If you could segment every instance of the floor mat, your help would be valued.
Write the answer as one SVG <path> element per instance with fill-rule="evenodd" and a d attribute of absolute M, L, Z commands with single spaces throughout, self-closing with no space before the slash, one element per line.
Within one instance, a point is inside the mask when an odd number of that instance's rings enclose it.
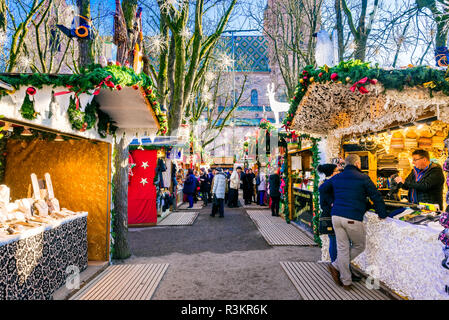
<path fill-rule="evenodd" d="M 71 297 L 70 300 L 150 300 L 167 269 L 170 264 L 138 264 L 134 265 L 124 264 L 110 266 L 96 278 Z"/>
<path fill-rule="evenodd" d="M 353 290 L 347 291 L 341 287 L 336 285 L 331 276 L 327 268 L 327 264 L 323 263 L 309 262 L 281 262 L 280 264 L 294 285 L 301 296 L 305 300 L 389 300 L 391 299 L 378 290 L 370 289 L 366 286 L 365 281 L 355 282 L 353 284 Z"/>
<path fill-rule="evenodd" d="M 271 215 L 271 211 L 267 210 L 247 210 L 248 214 L 259 230 L 267 242 L 269 244 L 273 246 L 313 246 L 317 245 L 307 234 L 290 224 L 287 224 L 282 218 Z"/>
<path fill-rule="evenodd" d="M 156 225 L 160 226 L 177 226 L 192 225 L 196 219 L 199 213 L 197 212 L 193 212 L 187 211 L 189 212 L 174 212 L 165 217 L 165 218 Z"/>

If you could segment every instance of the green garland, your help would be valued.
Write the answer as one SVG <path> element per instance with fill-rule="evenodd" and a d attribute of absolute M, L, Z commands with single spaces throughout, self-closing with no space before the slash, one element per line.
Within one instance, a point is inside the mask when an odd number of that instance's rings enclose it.
<path fill-rule="evenodd" d="M 29 94 L 25 94 L 25 97 L 22 105 L 20 109 L 21 114 L 23 118 L 30 120 L 32 120 L 36 118 L 37 117 L 37 113 L 35 112 L 34 105 L 34 101 L 31 100 Z"/>
<path fill-rule="evenodd" d="M 169 150 L 174 146 L 172 145 L 129 145 L 129 147 L 128 147 L 130 151 L 135 150 L 158 150 L 163 148 L 167 150 Z"/>
<path fill-rule="evenodd" d="M 162 112 L 157 99 L 151 78 L 144 73 L 136 74 L 133 69 L 122 66 L 111 65 L 104 68 L 97 64 L 93 64 L 80 72 L 80 74 L 59 74 L 55 75 L 34 73 L 35 74 L 0 75 L 0 80 L 4 81 L 18 90 L 23 86 L 32 86 L 41 90 L 44 85 L 55 87 L 68 87 L 70 91 L 75 92 L 84 93 L 101 88 L 108 88 L 111 90 L 120 90 L 124 86 L 132 87 L 137 90 L 141 86 L 145 91 L 145 95 L 157 117 L 160 127 L 159 133 L 166 134 L 168 127 L 167 114 Z M 87 126 L 94 125 L 93 114 L 89 113 L 87 117 L 77 112 L 72 112 L 72 126 L 78 130 L 82 129 L 85 122 L 87 122 Z M 97 109 L 97 115 L 102 128 L 98 128 L 100 135 L 104 136 L 109 131 L 112 135 L 114 127 L 109 117 L 107 117 Z M 28 101 L 24 97 L 25 109 L 23 110 L 24 118 L 31 120 L 35 118 L 34 110 L 31 114 Z M 0 99 L 9 93 L 4 89 L 0 88 Z"/>
<path fill-rule="evenodd" d="M 386 90 L 402 90 L 406 87 L 412 87 L 421 86 L 428 89 L 431 97 L 434 91 L 443 93 L 449 96 L 449 79 L 446 71 L 423 66 L 413 67 L 405 69 L 393 70 L 380 69 L 377 64 L 373 67 L 370 67 L 370 63 L 357 60 L 344 61 L 333 67 L 324 66 L 317 69 L 310 65 L 305 67 L 302 73 L 302 77 L 297 85 L 294 97 L 290 101 L 291 104 L 287 115 L 283 121 L 283 125 L 287 128 L 291 126 L 293 118 L 302 99 L 306 93 L 309 85 L 314 82 L 323 83 L 327 83 L 332 82 L 346 84 L 353 84 L 365 77 L 379 81 Z"/>
<path fill-rule="evenodd" d="M 5 173 L 6 169 L 7 143 L 7 139 L 4 139 L 4 136 L 1 132 L 0 134 L 0 183 L 1 185 L 4 181 Z M 0 132 L 4 129 L 0 127 Z"/>
<path fill-rule="evenodd" d="M 305 67 L 302 73 L 302 77 L 297 85 L 294 97 L 290 100 L 291 104 L 287 115 L 283 121 L 283 125 L 288 131 L 300 103 L 307 91 L 309 85 L 315 82 L 322 83 L 329 83 L 354 84 L 359 88 L 362 86 L 369 85 L 369 81 L 363 84 L 355 84 L 360 80 L 366 77 L 371 80 L 378 81 L 382 84 L 385 90 L 402 90 L 406 87 L 414 87 L 421 86 L 428 89 L 431 97 L 433 92 L 441 92 L 449 96 L 449 79 L 447 71 L 431 68 L 427 66 L 409 67 L 411 68 L 396 70 L 390 70 L 380 69 L 376 63 L 375 67 L 370 67 L 370 63 L 361 62 L 360 60 L 344 61 L 333 67 L 324 66 L 316 69 L 310 65 Z M 318 179 L 314 179 L 313 198 L 314 208 L 313 227 L 315 240 L 321 247 L 321 242 L 318 231 L 318 226 L 320 213 L 319 202 Z M 318 176 L 317 169 L 319 162 L 318 148 L 317 144 L 319 140 L 312 137 L 306 134 L 302 134 L 298 136 L 300 143 L 303 138 L 311 139 L 313 159 L 312 165 L 314 178 Z M 287 153 L 284 158 L 283 173 L 287 191 L 288 189 L 289 180 L 287 174 L 288 170 L 287 165 Z M 284 206 L 284 214 L 287 218 L 289 213 L 288 206 L 288 194 L 284 194 L 282 199 Z M 261 123 L 261 127 L 269 129 L 272 125 L 268 123 Z M 280 138 L 292 138 L 292 133 L 288 132 L 286 136 Z"/>
<path fill-rule="evenodd" d="M 312 151 L 312 174 L 314 183 L 313 186 L 313 216 L 312 225 L 314 237 L 314 241 L 321 247 L 322 244 L 319 235 L 319 218 L 321 213 L 319 201 L 319 192 L 318 188 L 319 184 L 318 173 L 317 169 L 320 163 L 320 159 L 318 147 L 318 144 L 321 138 L 316 138 L 304 133 L 304 134 L 297 135 L 293 132 L 288 132 L 284 133 L 279 133 L 279 145 L 286 147 L 287 145 L 286 139 L 298 139 L 299 147 L 301 149 L 303 139 L 310 139 L 312 143 L 311 153 Z M 281 198 L 283 206 L 283 214 L 287 223 L 290 223 L 288 199 L 289 182 L 288 169 L 288 152 L 287 149 L 283 159 L 282 172 L 282 178 L 285 183 L 284 193 Z M 266 129 L 270 135 L 272 131 L 277 130 L 277 128 L 269 122 L 263 119 L 259 124 L 259 128 Z"/>

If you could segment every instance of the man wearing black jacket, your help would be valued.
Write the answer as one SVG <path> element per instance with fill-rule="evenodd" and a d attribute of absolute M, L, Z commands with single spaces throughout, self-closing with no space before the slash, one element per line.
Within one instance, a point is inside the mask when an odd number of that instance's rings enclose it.
<path fill-rule="evenodd" d="M 361 166 L 361 161 L 359 156 L 355 154 L 349 154 L 345 160 L 346 166 L 342 173 L 336 175 L 322 184 L 319 189 L 321 195 L 319 196 L 333 198 L 331 211 L 333 228 L 335 232 L 337 243 L 337 260 L 327 266 L 335 282 L 347 290 L 352 289 L 352 275 L 349 267 L 351 261 L 364 251 L 366 240 L 366 234 L 363 219 L 364 215 L 368 208 L 366 198 L 368 197 L 373 201 L 376 212 L 382 220 L 388 216 L 383 199 L 370 178 L 360 170 Z"/>
<path fill-rule="evenodd" d="M 445 178 L 441 166 L 435 163 L 431 163 L 428 151 L 417 149 L 412 154 L 414 168 L 404 181 L 404 179 L 400 177 L 394 178 L 399 187 L 405 189 L 409 190 L 408 197 L 409 202 L 414 203 L 424 202 L 425 203 L 438 204 L 440 209 L 443 210 L 443 189 Z"/>

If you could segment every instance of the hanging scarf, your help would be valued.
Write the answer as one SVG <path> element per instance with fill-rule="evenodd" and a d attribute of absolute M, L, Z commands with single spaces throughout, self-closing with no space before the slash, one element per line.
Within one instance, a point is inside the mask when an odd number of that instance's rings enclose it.
<path fill-rule="evenodd" d="M 415 167 L 413 168 L 414 172 L 415 181 L 418 182 L 421 180 L 424 175 L 425 171 L 426 172 L 430 166 L 430 163 L 427 167 L 421 170 Z M 418 201 L 416 191 L 415 189 L 411 189 L 411 203 L 418 203 Z"/>

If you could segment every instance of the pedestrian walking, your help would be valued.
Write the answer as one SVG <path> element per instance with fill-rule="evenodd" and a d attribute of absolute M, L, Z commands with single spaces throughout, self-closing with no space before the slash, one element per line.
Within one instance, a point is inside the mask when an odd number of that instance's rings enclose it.
<path fill-rule="evenodd" d="M 269 176 L 269 193 L 271 200 L 271 208 L 272 216 L 279 216 L 279 206 L 281 194 L 280 192 L 280 188 L 281 180 L 280 182 L 279 168 L 278 170 Z"/>
<path fill-rule="evenodd" d="M 257 195 L 255 191 L 256 191 L 255 185 L 256 181 L 256 176 L 252 169 L 249 169 L 248 171 L 249 175 L 248 179 L 249 187 L 248 185 L 249 191 L 247 192 L 249 192 L 248 196 L 249 204 L 251 204 L 254 200 L 254 203 L 257 203 L 256 196 Z"/>
<path fill-rule="evenodd" d="M 355 154 L 351 154 L 346 157 L 345 161 L 346 165 L 342 173 L 336 175 L 322 184 L 319 189 L 320 193 L 325 197 L 333 198 L 333 203 L 331 211 L 332 223 L 335 232 L 337 243 L 337 259 L 327 266 L 336 284 L 342 286 L 346 290 L 351 290 L 352 286 L 352 276 L 349 263 L 365 250 L 366 237 L 366 233 L 362 218 L 367 210 L 367 203 L 366 198 L 368 197 L 373 201 L 376 213 L 382 220 L 388 216 L 383 199 L 368 175 L 364 174 L 361 170 L 361 161 L 359 156 Z"/>
<path fill-rule="evenodd" d="M 200 189 L 201 195 L 203 202 L 203 206 L 207 206 L 208 204 L 209 196 L 211 188 L 211 182 L 209 179 L 209 177 L 204 168 L 201 169 L 202 174 L 200 177 Z"/>
<path fill-rule="evenodd" d="M 332 222 L 331 211 L 333 200 L 333 196 L 328 195 L 324 194 L 320 194 L 320 205 L 321 209 L 320 224 L 320 234 L 328 234 L 329 242 L 329 251 L 331 262 L 335 261 L 337 257 L 337 243 L 335 233 L 332 226 Z M 325 175 L 325 180 L 321 184 L 332 177 L 340 172 L 336 164 L 322 164 L 317 167 L 318 172 Z"/>
<path fill-rule="evenodd" d="M 229 207 L 230 200 L 229 202 L 230 185 L 230 180 L 232 172 L 232 169 L 227 169 L 226 168 L 225 173 L 227 180 L 227 190 L 225 194 L 225 202 Z"/>
<path fill-rule="evenodd" d="M 194 199 L 194 195 L 196 191 L 197 184 L 197 180 L 194 174 L 192 169 L 188 169 L 187 177 L 186 178 L 184 182 L 183 193 L 186 194 L 189 202 L 189 207 L 187 208 L 191 208 L 193 207 Z"/>
<path fill-rule="evenodd" d="M 252 185 L 251 176 L 248 169 L 247 170 L 246 168 L 244 173 L 242 173 L 241 178 L 242 183 L 243 195 L 245 205 L 247 205 L 251 204 Z"/>
<path fill-rule="evenodd" d="M 224 200 L 226 188 L 226 176 L 222 170 L 221 168 L 217 168 L 217 173 L 214 178 L 213 189 L 212 188 L 213 200 L 212 212 L 209 216 L 214 217 L 216 213 L 217 210 L 219 214 L 219 217 L 223 218 L 224 216 Z"/>
<path fill-rule="evenodd" d="M 230 178 L 229 197 L 229 208 L 238 207 L 238 190 L 240 186 L 240 182 L 241 182 L 240 176 L 242 173 L 242 169 L 241 167 L 237 167 L 232 173 Z"/>
<path fill-rule="evenodd" d="M 208 171 L 208 178 L 211 185 L 214 177 L 214 175 L 213 170 L 209 168 Z M 208 202 L 211 202 L 212 200 L 212 193 L 210 192 L 208 193 L 209 199 L 208 197 Z M 212 186 L 210 187 L 210 191 L 212 190 L 211 188 Z"/>
<path fill-rule="evenodd" d="M 266 177 L 264 172 L 259 172 L 258 176 L 258 180 L 256 177 L 257 192 L 258 200 L 258 205 L 263 206 L 265 206 L 264 200 L 265 196 L 266 188 Z"/>

